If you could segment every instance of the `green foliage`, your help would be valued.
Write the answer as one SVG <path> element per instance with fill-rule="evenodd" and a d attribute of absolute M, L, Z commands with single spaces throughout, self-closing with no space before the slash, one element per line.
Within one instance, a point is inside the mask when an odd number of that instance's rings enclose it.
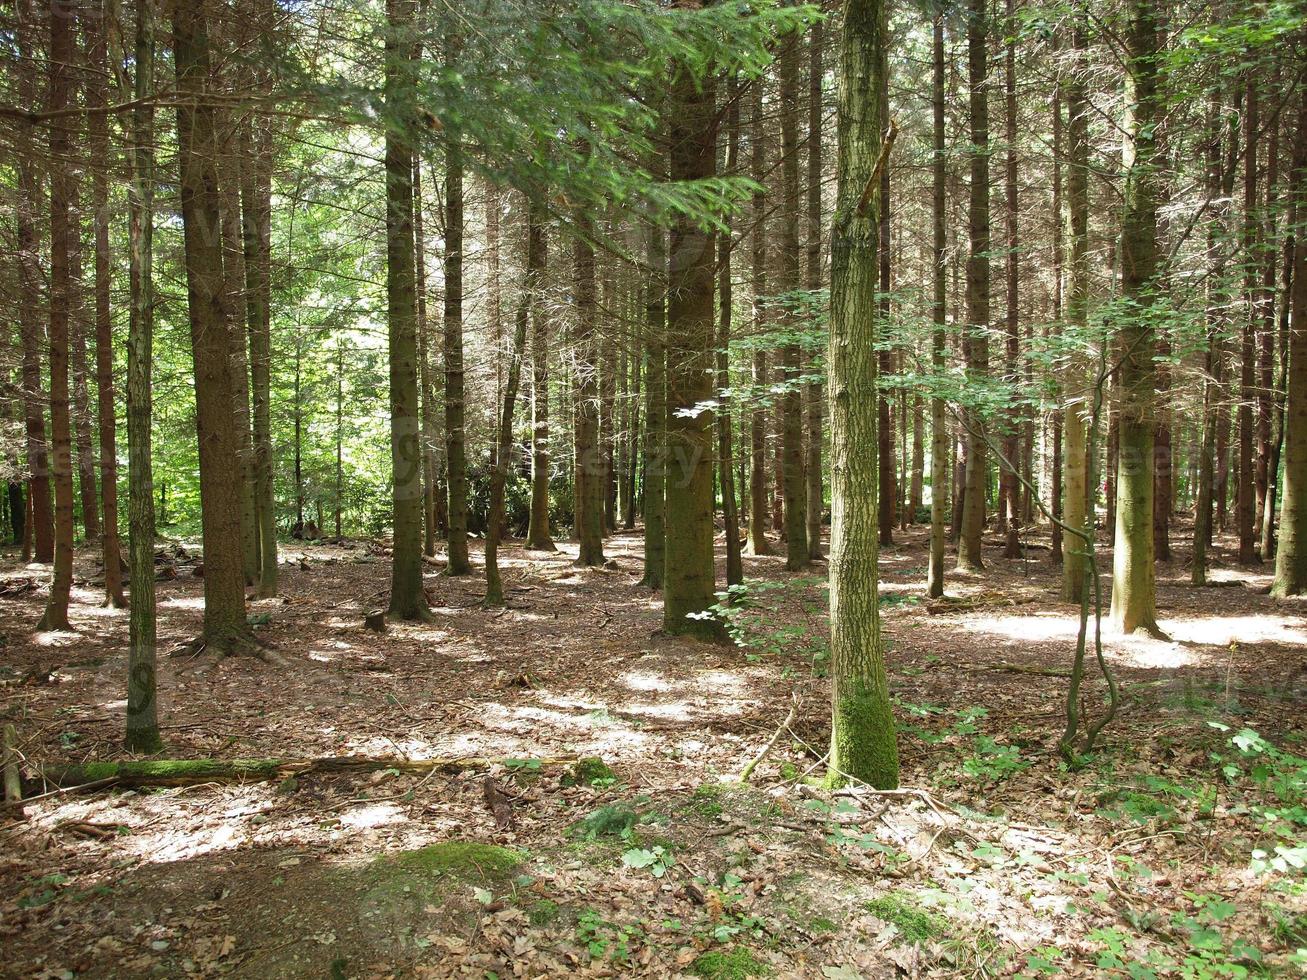
<path fill-rule="evenodd" d="M 569 834 L 578 839 L 588 841 L 597 841 L 606 838 L 614 838 L 626 841 L 633 840 L 636 826 L 650 819 L 649 815 L 640 812 L 625 804 L 618 803 L 602 806 L 569 828 Z"/>
<path fill-rule="evenodd" d="M 374 864 L 379 868 L 387 866 L 428 875 L 490 880 L 504 879 L 520 866 L 524 858 L 522 852 L 493 845 L 466 841 L 447 841 L 381 858 Z"/>
<path fill-rule="evenodd" d="M 563 776 L 559 782 L 565 787 L 578 786 L 612 786 L 616 781 L 616 777 L 611 768 L 598 757 L 584 757 L 576 762 Z"/>
<path fill-rule="evenodd" d="M 616 924 L 604 918 L 593 908 L 585 908 L 578 917 L 576 935 L 578 941 L 596 959 L 607 959 L 618 965 L 630 964 L 633 946 L 643 937 L 643 931 L 636 925 Z"/>
<path fill-rule="evenodd" d="M 1019 750 L 1016 746 L 998 743 L 994 738 L 982 734 L 974 740 L 974 752 L 963 761 L 963 771 L 975 778 L 990 782 L 998 782 L 1013 774 L 1029 767 L 1031 762 L 1021 759 Z"/>
<path fill-rule="evenodd" d="M 745 980 L 752 977 L 765 977 L 771 974 L 771 969 L 746 947 L 736 947 L 729 950 L 711 950 L 702 954 L 693 961 L 689 971 L 705 980 Z"/>
<path fill-rule="evenodd" d="M 715 593 L 719 601 L 700 614 L 704 618 L 714 618 L 721 622 L 727 634 L 737 647 L 743 650 L 749 662 L 756 662 L 765 657 L 794 657 L 810 660 L 816 676 L 825 676 L 829 655 L 828 633 L 816 617 L 825 611 L 804 602 L 805 620 L 799 623 L 786 622 L 784 605 L 807 597 L 812 589 L 821 590 L 824 599 L 827 582 L 822 578 L 800 577 L 775 580 L 758 580 L 729 586 L 726 591 Z"/>
<path fill-rule="evenodd" d="M 659 844 L 654 844 L 648 847 L 631 848 L 623 853 L 622 862 L 624 866 L 637 870 L 648 869 L 654 878 L 662 878 L 670 868 L 675 865 L 676 859 L 670 847 Z"/>
<path fill-rule="evenodd" d="M 865 908 L 875 916 L 894 925 L 905 940 L 911 943 L 924 943 L 941 938 L 948 932 L 948 923 L 944 918 L 923 908 L 912 896 L 902 892 L 892 892 L 867 902 Z"/>
<path fill-rule="evenodd" d="M 1213 760 L 1221 765 L 1221 772 L 1232 785 L 1250 790 L 1248 802 L 1242 807 L 1234 808 L 1234 813 L 1245 812 L 1257 822 L 1266 838 L 1263 845 L 1253 850 L 1251 868 L 1258 872 L 1302 873 L 1307 870 L 1307 759 L 1277 747 L 1250 728 L 1244 728 L 1227 740 L 1234 752 L 1214 753 Z M 1231 730 L 1220 722 L 1207 722 L 1212 727 L 1224 733 Z"/>

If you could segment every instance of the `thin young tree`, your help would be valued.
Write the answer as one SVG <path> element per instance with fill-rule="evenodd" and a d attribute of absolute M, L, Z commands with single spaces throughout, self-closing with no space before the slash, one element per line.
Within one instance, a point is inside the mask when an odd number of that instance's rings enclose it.
<path fill-rule="evenodd" d="M 470 574 L 471 568 L 468 556 L 468 524 L 466 440 L 465 423 L 466 417 L 463 332 L 463 273 L 464 251 L 463 136 L 457 127 L 446 127 L 444 307 L 445 429 L 448 499 L 447 574 L 453 577 Z M 456 56 L 459 46 L 456 38 L 451 37 L 448 54 L 452 58 Z"/>
<path fill-rule="evenodd" d="M 603 547 L 605 468 L 600 439 L 600 403 L 597 325 L 598 311 L 593 217 L 581 210 L 575 221 L 576 235 L 573 245 L 573 260 L 576 358 L 575 413 L 574 513 L 578 551 L 577 566 L 601 566 L 605 560 Z"/>
<path fill-rule="evenodd" d="M 666 236 L 663 228 L 650 221 L 646 231 L 646 246 L 644 342 L 646 367 L 646 419 L 643 452 L 644 573 L 641 584 L 652 589 L 662 589 L 665 575 L 665 486 L 667 451 L 666 432 L 666 300 L 667 292 L 665 242 Z"/>
<path fill-rule="evenodd" d="M 806 289 L 814 295 L 823 285 L 822 253 L 823 115 L 823 64 L 824 24 L 818 19 L 809 31 L 809 86 L 808 99 Z M 808 369 L 813 378 L 805 387 L 805 457 L 807 533 L 810 559 L 822 558 L 821 528 L 825 505 L 823 493 L 822 458 L 824 393 L 817 369 L 817 356 L 814 352 L 809 358 Z"/>
<path fill-rule="evenodd" d="M 1006 246 L 1005 269 L 1006 305 L 1004 378 L 1014 391 L 1019 390 L 1020 322 L 1019 293 L 1021 272 L 1019 257 L 1019 199 L 1017 140 L 1016 36 L 1017 28 L 1015 0 L 1006 0 L 1006 13 L 1004 56 L 1004 140 L 1006 144 L 1004 164 L 1004 215 Z M 1008 414 L 1003 443 L 1002 494 L 1006 519 L 1003 523 L 1005 546 L 1004 557 L 1020 558 L 1022 554 L 1020 538 L 1020 428 L 1021 408 L 1015 406 Z"/>
<path fill-rule="evenodd" d="M 941 376 L 945 369 L 947 337 L 946 194 L 945 51 L 944 15 L 942 7 L 935 12 L 932 30 L 932 345 L 932 371 Z M 931 520 L 927 577 L 927 595 L 933 599 L 944 596 L 947 501 L 946 493 L 949 439 L 944 398 L 937 394 L 931 400 Z"/>
<path fill-rule="evenodd" d="M 530 297 L 532 379 L 531 498 L 526 546 L 527 550 L 556 551 L 556 546 L 550 532 L 549 486 L 550 482 L 549 421 L 549 358 L 550 326 L 544 292 L 548 258 L 547 210 L 542 201 L 532 199 L 528 204 L 528 238 L 525 287 Z"/>
<path fill-rule="evenodd" d="M 739 531 L 739 518 L 732 464 L 734 456 L 731 409 L 729 360 L 733 310 L 732 258 L 734 241 L 729 214 L 724 220 L 725 227 L 718 235 L 719 323 L 716 341 L 716 381 L 718 404 L 715 414 L 718 440 L 717 471 L 721 492 L 726 551 L 726 576 L 728 586 L 743 584 L 742 552 Z M 740 131 L 739 89 L 738 76 L 733 72 L 729 78 L 726 96 L 727 106 L 727 144 L 725 150 L 724 170 L 728 174 L 734 174 L 738 163 Z"/>
<path fill-rule="evenodd" d="M 831 298 L 828 382 L 832 475 L 832 520 L 830 554 L 830 590 L 832 721 L 828 773 L 833 784 L 855 779 L 885 789 L 898 786 L 898 760 L 878 609 L 877 455 L 868 451 L 877 429 L 875 350 L 877 327 L 877 169 L 883 165 L 883 94 L 886 84 L 886 17 L 882 0 L 849 0 L 845 8 L 839 59 L 837 107 L 837 205 L 831 233 Z"/>
<path fill-rule="evenodd" d="M 767 457 L 767 409 L 762 399 L 768 384 L 768 356 L 761 340 L 767 328 L 767 312 L 764 300 L 767 289 L 767 272 L 766 199 L 763 187 L 766 176 L 766 155 L 767 137 L 763 112 L 763 80 L 760 76 L 750 87 L 752 93 L 749 135 L 750 147 L 750 175 L 756 186 L 750 202 L 750 211 L 752 324 L 756 342 L 751 366 L 755 403 L 750 413 L 749 437 L 750 459 L 748 546 L 751 554 L 756 556 L 771 555 L 772 549 L 766 534 L 768 510 Z"/>

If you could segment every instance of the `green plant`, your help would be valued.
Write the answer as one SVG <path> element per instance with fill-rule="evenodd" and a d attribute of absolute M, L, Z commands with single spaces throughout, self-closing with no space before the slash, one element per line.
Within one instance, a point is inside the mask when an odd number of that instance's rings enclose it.
<path fill-rule="evenodd" d="M 974 753 L 963 761 L 963 770 L 970 776 L 992 782 L 998 782 L 1013 774 L 1029 767 L 1031 763 L 1021 759 L 1019 750 L 1016 746 L 1001 744 L 990 736 L 980 735 L 974 740 Z"/>
<path fill-rule="evenodd" d="M 659 844 L 655 844 L 648 848 L 632 848 L 622 854 L 622 863 L 626 866 L 633 869 L 648 869 L 654 878 L 661 878 L 675 863 L 675 858 L 670 848 Z"/>
<path fill-rule="evenodd" d="M 568 831 L 571 836 L 586 841 L 595 841 L 605 838 L 617 838 L 627 842 L 632 840 L 637 825 L 650 819 L 648 815 L 622 803 L 603 805 L 577 822 Z"/>
<path fill-rule="evenodd" d="M 711 950 L 702 954 L 694 960 L 690 967 L 692 973 L 706 980 L 744 980 L 751 977 L 761 977 L 770 975 L 771 971 L 748 947 L 736 947 L 730 950 Z"/>
<path fill-rule="evenodd" d="M 944 918 L 921 907 L 913 897 L 901 892 L 892 892 L 867 902 L 865 908 L 875 916 L 894 925 L 905 940 L 911 943 L 923 943 L 942 936 L 948 931 L 948 923 Z"/>
<path fill-rule="evenodd" d="M 619 965 L 629 963 L 633 946 L 644 935 L 638 925 L 630 924 L 620 925 L 605 919 L 594 909 L 587 907 L 578 916 L 576 931 L 577 939 L 595 959 L 607 959 Z"/>

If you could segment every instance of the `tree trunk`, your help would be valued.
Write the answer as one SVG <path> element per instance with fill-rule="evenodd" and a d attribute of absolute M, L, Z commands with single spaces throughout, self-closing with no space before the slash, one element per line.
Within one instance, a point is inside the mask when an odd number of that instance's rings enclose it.
<path fill-rule="evenodd" d="M 652 223 L 647 230 L 647 263 L 645 293 L 646 415 L 643 476 L 644 550 L 644 575 L 641 584 L 654 589 L 662 589 L 665 569 L 665 487 L 667 454 L 666 411 L 666 299 L 667 291 L 664 229 Z"/>
<path fill-rule="evenodd" d="M 1280 597 L 1307 592 L 1307 242 L 1299 229 L 1295 229 L 1291 294 L 1291 312 L 1287 377 L 1287 403 L 1284 422 L 1283 475 L 1280 527 L 1272 594 Z M 1293 219 L 1300 221 L 1307 213 L 1307 90 L 1300 89 L 1290 191 Z"/>
<path fill-rule="evenodd" d="M 123 591 L 117 484 L 118 477 L 113 369 L 113 334 L 110 303 L 112 280 L 109 236 L 108 183 L 109 153 L 107 119 L 103 113 L 93 111 L 88 114 L 95 252 L 94 273 L 97 399 L 98 403 L 101 492 L 104 518 L 101 537 L 106 605 L 115 608 L 127 607 Z M 107 91 L 103 74 L 108 68 L 106 25 L 107 4 L 101 4 L 86 20 L 88 62 L 92 70 L 88 75 L 87 92 L 88 108 L 94 110 L 107 105 Z"/>
<path fill-rule="evenodd" d="M 714 345 L 716 349 L 716 382 L 718 406 L 715 416 L 718 439 L 717 470 L 722 494 L 726 557 L 726 577 L 728 586 L 743 584 L 743 573 L 739 521 L 732 464 L 734 459 L 731 413 L 729 355 L 733 309 L 732 257 L 734 242 L 728 214 L 724 232 L 719 233 L 717 262 L 719 274 L 719 329 Z M 738 80 L 733 73 L 728 80 L 727 101 L 727 143 L 725 159 L 725 173 L 734 174 L 738 163 L 740 122 Z"/>
<path fill-rule="evenodd" d="M 933 117 L 932 192 L 932 372 L 938 375 L 944 374 L 947 341 L 946 194 L 945 61 L 944 14 L 941 6 L 933 19 L 932 59 L 932 113 Z M 931 451 L 930 478 L 932 498 L 927 583 L 928 598 L 939 598 L 944 595 L 945 573 L 944 562 L 946 531 L 949 434 L 946 422 L 946 405 L 943 397 L 931 398 Z"/>
<path fill-rule="evenodd" d="M 1019 332 L 1020 328 L 1019 291 L 1020 276 L 1018 211 L 1019 207 L 1017 151 L 1016 43 L 1015 0 L 1006 0 L 1005 85 L 1005 161 L 1006 313 L 1005 376 L 1014 393 L 1020 388 L 1019 361 Z M 1022 410 L 1014 405 L 1006 420 L 1007 430 L 1003 439 L 1002 496 L 1005 502 L 1006 520 L 1004 525 L 1005 557 L 1010 559 L 1021 558 L 1020 531 L 1020 444 L 1019 433 Z"/>
<path fill-rule="evenodd" d="M 1155 573 L 1152 526 L 1153 510 L 1155 335 L 1153 324 L 1156 295 L 1157 235 L 1156 123 L 1158 118 L 1157 22 L 1153 0 L 1130 0 L 1127 44 L 1126 102 L 1128 113 L 1123 159 L 1126 172 L 1121 241 L 1122 290 L 1128 304 L 1121 327 L 1120 406 L 1118 417 L 1118 477 L 1111 619 L 1113 626 L 1126 635 L 1138 630 L 1161 635 L 1156 620 Z"/>
<path fill-rule="evenodd" d="M 776 285 L 785 302 L 785 317 L 793 331 L 800 328 L 800 319 L 793 310 L 795 295 L 802 285 L 800 245 L 798 234 L 799 215 L 798 80 L 798 35 L 796 31 L 782 40 L 778 60 L 780 91 L 780 118 L 782 138 L 782 213 L 779 256 L 781 272 Z M 792 571 L 807 568 L 810 558 L 807 536 L 806 502 L 807 488 L 804 472 L 802 390 L 799 382 L 802 360 L 801 346 L 791 340 L 782 349 L 782 362 L 785 390 L 780 399 L 782 464 L 787 569 Z"/>
<path fill-rule="evenodd" d="M 88 325 L 84 297 L 86 289 L 83 275 L 80 179 L 80 166 L 76 172 L 70 170 L 69 199 L 70 222 L 68 239 L 70 358 L 72 389 L 72 423 L 76 448 L 76 466 L 84 540 L 88 542 L 97 541 L 101 534 L 97 480 L 97 465 L 94 449 L 94 422 L 90 406 L 89 385 L 89 364 L 87 342 Z M 80 148 L 71 147 L 74 161 L 81 157 Z M 77 98 L 75 86 L 71 98 Z"/>
<path fill-rule="evenodd" d="M 31 518 L 27 523 L 33 547 L 25 548 L 24 556 L 42 563 L 52 562 L 54 554 L 54 526 L 51 505 L 51 478 L 49 448 L 46 431 L 41 355 L 46 339 L 40 316 L 40 299 L 45 275 L 41 267 L 41 249 L 38 210 L 42 195 L 40 171 L 34 158 L 38 130 L 33 126 L 26 133 L 26 144 L 32 151 L 18 154 L 17 243 L 19 255 L 19 288 L 24 301 L 20 303 L 18 313 L 22 346 L 22 380 Z M 35 71 L 36 57 L 33 49 L 38 28 L 29 0 L 17 0 L 18 83 L 20 102 L 34 111 L 39 107 Z"/>
<path fill-rule="evenodd" d="M 527 550 L 555 551 L 556 547 L 550 532 L 550 508 L 549 395 L 548 391 L 550 326 L 544 294 L 548 257 L 547 210 L 542 202 L 531 200 L 528 205 L 528 239 L 526 263 L 526 286 L 531 298 L 532 414 L 532 495 L 526 546 Z"/>
<path fill-rule="evenodd" d="M 807 289 L 812 296 L 822 288 L 822 189 L 823 65 L 824 25 L 820 20 L 810 27 L 809 42 L 808 154 L 807 165 Z M 810 556 L 814 560 L 822 557 L 821 533 L 824 504 L 822 477 L 822 452 L 824 392 L 819 379 L 805 385 L 806 450 L 805 455 L 807 536 Z M 814 354 L 808 361 L 807 371 L 815 376 L 817 358 Z"/>
<path fill-rule="evenodd" d="M 832 520 L 830 558 L 832 725 L 828 771 L 833 784 L 855 778 L 882 789 L 898 786 L 898 760 L 879 621 L 877 555 L 877 455 L 866 451 L 877 428 L 877 401 L 874 347 L 878 322 L 876 298 L 878 199 L 861 204 L 881 151 L 886 80 L 885 13 L 880 0 L 849 0 L 845 8 L 839 70 L 838 115 L 837 209 L 832 225 L 829 384 L 832 474 Z"/>
<path fill-rule="evenodd" d="M 455 128 L 446 131 L 447 160 L 445 194 L 445 255 L 444 288 L 445 427 L 448 504 L 447 575 L 454 576 L 470 574 L 467 534 L 468 524 L 463 332 L 463 169 L 461 135 Z M 451 43 L 451 56 L 457 49 L 457 44 Z"/>
<path fill-rule="evenodd" d="M 967 318 L 966 358 L 968 378 L 982 385 L 988 374 L 988 333 L 990 309 L 990 246 L 988 92 L 988 26 L 985 0 L 969 0 L 968 37 L 970 144 L 970 202 L 968 219 L 970 247 L 966 270 Z M 988 460 L 984 419 L 979 411 L 970 410 L 966 412 L 967 442 L 966 486 L 961 518 L 957 564 L 958 570 L 977 571 L 984 569 L 981 552 L 988 480 Z"/>
<path fill-rule="evenodd" d="M 667 456 L 665 529 L 664 630 L 671 635 L 688 634 L 714 640 L 722 634 L 719 620 L 699 616 L 715 603 L 712 439 L 708 412 L 686 412 L 713 397 L 714 234 L 686 216 L 678 216 L 671 227 L 669 241 L 667 328 Z M 683 64 L 674 66 L 669 117 L 669 176 L 672 181 L 696 181 L 716 176 L 716 135 L 715 87 L 711 78 L 698 77 L 692 67 Z M 801 481 L 789 490 L 803 492 Z"/>
<path fill-rule="evenodd" d="M 420 465 L 422 489 L 422 547 L 424 556 L 435 557 L 437 531 L 435 517 L 437 490 L 434 474 L 435 435 L 431 347 L 432 334 L 429 315 L 424 202 L 422 190 L 422 167 L 421 154 L 415 152 L 412 160 L 415 279 L 417 322 L 417 342 L 418 374 Z M 416 57 L 420 59 L 422 54 L 419 41 Z"/>
<path fill-rule="evenodd" d="M 156 619 L 154 555 L 155 533 L 151 438 L 152 416 L 152 356 L 154 304 L 152 270 L 154 168 L 154 27 L 151 3 L 137 3 L 134 39 L 134 93 L 136 104 L 132 111 L 131 180 L 128 189 L 129 217 L 129 275 L 130 303 L 127 354 L 127 420 L 129 483 L 129 556 L 130 608 L 125 746 L 132 752 L 152 753 L 161 749 L 156 696 Z"/>
<path fill-rule="evenodd" d="M 1258 247 L 1257 194 L 1258 93 L 1255 79 L 1247 80 L 1244 111 L 1245 129 L 1244 147 L 1245 195 L 1244 199 L 1243 264 L 1245 269 L 1244 304 L 1240 358 L 1240 397 L 1238 409 L 1238 454 L 1237 519 L 1239 544 L 1238 559 L 1241 565 L 1257 563 L 1255 524 L 1256 484 L 1254 464 L 1256 377 L 1256 335 L 1260 317 L 1257 303 L 1259 262 L 1255 261 Z"/>
<path fill-rule="evenodd" d="M 49 121 L 50 182 L 49 345 L 52 456 L 55 498 L 53 576 L 50 597 L 37 630 L 69 630 L 68 612 L 72 575 L 73 549 L 73 519 L 72 442 L 69 396 L 70 309 L 72 288 L 70 261 L 71 240 L 75 234 L 70 206 L 75 184 L 68 162 L 74 117 L 62 116 Z M 51 6 L 49 21 L 49 112 L 63 112 L 72 100 L 74 54 L 72 18 L 59 6 Z"/>
<path fill-rule="evenodd" d="M 763 85 L 759 78 L 750 87 L 752 93 L 750 129 L 750 176 L 759 188 L 751 197 L 750 223 L 753 332 L 757 341 L 752 360 L 752 382 L 755 393 L 749 426 L 750 458 L 748 541 L 749 552 L 755 556 L 772 555 L 771 545 L 766 535 L 769 494 L 767 480 L 767 424 L 768 410 L 763 398 L 768 386 L 768 357 L 761 340 L 769 327 L 763 299 L 767 291 L 766 251 L 767 247 L 765 194 L 762 189 L 766 174 L 766 155 L 767 137 L 763 112 Z"/>
<path fill-rule="evenodd" d="M 415 0 L 387 0 L 387 25 L 384 90 L 387 112 L 385 155 L 386 181 L 386 282 L 391 424 L 393 539 L 390 614 L 405 620 L 426 620 L 430 615 L 423 585 L 422 540 L 422 462 L 417 354 L 416 266 L 415 261 L 412 133 L 416 123 L 417 50 L 414 40 Z M 450 564 L 453 572 L 454 544 L 451 533 Z M 451 237 L 450 247 L 455 253 L 462 248 Z M 450 316 L 446 312 L 447 348 Z"/>

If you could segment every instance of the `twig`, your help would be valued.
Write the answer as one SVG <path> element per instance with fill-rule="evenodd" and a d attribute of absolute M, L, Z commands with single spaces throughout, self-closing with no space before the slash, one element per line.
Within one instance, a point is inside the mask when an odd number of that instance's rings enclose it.
<path fill-rule="evenodd" d="M 892 118 L 885 133 L 876 163 L 856 206 L 856 214 L 860 217 L 865 216 L 891 151 L 898 132 L 896 123 Z"/>
<path fill-rule="evenodd" d="M 798 704 L 797 699 L 792 699 L 791 707 L 786 717 L 757 756 L 746 765 L 739 778 L 740 783 L 747 783 L 754 770 L 767 756 L 779 740 L 782 734 L 789 729 L 790 725 L 794 722 Z"/>

